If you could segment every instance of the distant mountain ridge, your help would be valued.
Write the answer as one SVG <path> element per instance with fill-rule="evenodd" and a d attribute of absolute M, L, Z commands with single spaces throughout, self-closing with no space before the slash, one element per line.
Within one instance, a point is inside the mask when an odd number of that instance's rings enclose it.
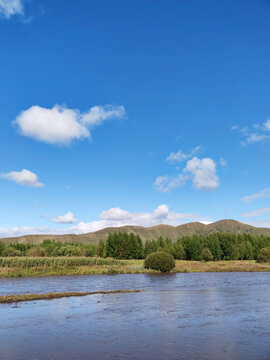
<path fill-rule="evenodd" d="M 270 236 L 270 228 L 258 228 L 233 220 L 221 220 L 207 225 L 197 222 L 193 222 L 177 226 L 163 225 L 163 224 L 150 227 L 133 226 L 111 227 L 100 230 L 95 232 L 77 235 L 76 234 L 54 235 L 27 235 L 9 238 L 2 238 L 0 240 L 7 244 L 16 243 L 27 243 L 40 244 L 43 240 L 48 239 L 64 242 L 77 242 L 87 244 L 96 244 L 101 240 L 105 241 L 109 234 L 116 232 L 125 232 L 129 233 L 133 232 L 141 237 L 143 241 L 147 240 L 156 239 L 160 236 L 169 238 L 176 242 L 178 237 L 195 234 L 200 235 L 206 235 L 215 232 L 219 232 L 239 234 L 246 233 L 256 236 L 257 235 L 263 235 Z"/>

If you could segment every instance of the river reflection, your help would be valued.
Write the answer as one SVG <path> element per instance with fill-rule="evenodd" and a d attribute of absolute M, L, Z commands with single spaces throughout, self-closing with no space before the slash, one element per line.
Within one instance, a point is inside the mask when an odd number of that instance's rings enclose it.
<path fill-rule="evenodd" d="M 29 293 L 43 293 L 53 291 L 88 291 L 139 288 L 147 291 L 140 293 L 113 294 L 21 303 L 17 305 L 0 305 L 1 326 L 0 331 L 0 360 L 49 359 L 124 359 L 157 360 L 161 359 L 212 360 L 270 359 L 270 273 L 199 273 L 197 274 L 153 275 L 140 274 L 136 275 L 54 277 L 0 280 L 0 294 Z"/>

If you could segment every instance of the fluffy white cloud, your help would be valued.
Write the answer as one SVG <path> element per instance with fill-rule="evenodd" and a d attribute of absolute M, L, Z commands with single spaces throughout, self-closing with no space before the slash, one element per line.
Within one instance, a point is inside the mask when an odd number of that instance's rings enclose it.
<path fill-rule="evenodd" d="M 34 187 L 36 188 L 44 186 L 44 184 L 39 182 L 38 179 L 37 175 L 29 170 L 23 169 L 23 170 L 19 172 L 15 171 L 12 171 L 8 173 L 4 173 L 0 174 L 0 178 L 6 179 L 12 181 L 13 181 L 20 185 Z"/>
<path fill-rule="evenodd" d="M 193 187 L 199 190 L 210 191 L 215 191 L 219 184 L 219 178 L 216 174 L 216 165 L 214 161 L 210 158 L 206 158 L 200 159 L 195 157 L 187 161 L 186 167 L 184 168 L 183 172 L 175 176 L 170 176 L 166 175 L 157 177 L 153 185 L 157 191 L 165 192 L 169 192 L 176 188 L 181 187 L 189 180 L 192 180 Z"/>
<path fill-rule="evenodd" d="M 193 186 L 197 189 L 201 190 L 212 191 L 216 190 L 219 184 L 219 179 L 216 173 L 216 165 L 214 161 L 210 158 L 206 158 L 200 159 L 196 157 L 188 161 L 184 172 L 189 173 L 192 175 Z"/>
<path fill-rule="evenodd" d="M 125 110 L 123 106 L 114 106 L 110 105 L 104 106 L 94 106 L 86 113 L 80 113 L 80 111 L 76 109 L 69 109 L 65 106 L 55 105 L 53 108 L 49 109 L 38 106 L 33 106 L 19 114 L 14 122 L 14 124 L 18 127 L 20 134 L 37 140 L 52 144 L 68 145 L 73 140 L 77 140 L 91 137 L 88 127 L 100 125 L 104 120 L 114 118 L 120 118 L 124 116 Z"/>
<path fill-rule="evenodd" d="M 62 216 L 57 216 L 51 219 L 52 222 L 55 223 L 66 224 L 70 224 L 77 223 L 78 222 L 74 216 L 72 212 L 68 212 L 68 213 Z"/>
<path fill-rule="evenodd" d="M 79 139 L 89 137 L 90 133 L 87 128 L 79 123 L 78 120 L 79 113 L 75 110 L 71 110 L 61 106 L 55 105 L 52 109 L 48 109 L 37 106 L 33 106 L 27 110 L 21 112 L 19 116 L 16 118 L 15 122 L 19 129 L 22 135 L 33 138 L 37 140 L 53 144 L 68 144 L 74 139 Z"/>
<path fill-rule="evenodd" d="M 268 208 L 264 208 L 258 209 L 254 211 L 243 214 L 241 215 L 244 217 L 254 217 L 262 215 L 268 212 L 270 212 L 270 207 L 266 207 Z"/>
<path fill-rule="evenodd" d="M 246 203 L 256 200 L 260 198 L 266 198 L 270 197 L 270 188 L 266 189 L 265 189 L 257 193 L 245 196 L 241 199 L 244 203 Z"/>
<path fill-rule="evenodd" d="M 103 220 L 114 221 L 123 221 L 128 220 L 131 218 L 131 214 L 127 211 L 123 210 L 118 207 L 114 208 L 112 208 L 106 211 L 104 211 L 100 214 L 100 218 Z"/>
<path fill-rule="evenodd" d="M 166 159 L 169 162 L 181 162 L 190 158 L 195 155 L 195 153 L 199 151 L 200 150 L 200 146 L 196 146 L 198 147 L 193 148 L 190 153 L 187 154 L 183 153 L 180 149 L 179 151 L 175 153 L 173 152 L 168 155 Z"/>
<path fill-rule="evenodd" d="M 23 1 L 21 0 L 0 0 L 0 16 L 2 16 L 7 19 L 8 19 L 13 15 L 18 14 L 22 15 L 23 13 Z"/>
<path fill-rule="evenodd" d="M 79 222 L 78 224 L 63 229 L 59 228 L 41 227 L 40 228 L 26 227 L 19 228 L 17 227 L 10 228 L 0 227 L 0 237 L 7 237 L 24 235 L 29 234 L 64 234 L 73 233 L 78 234 L 97 231 L 109 227 L 118 227 L 126 225 L 134 225 L 147 227 L 162 224 L 166 224 L 176 226 L 189 221 L 202 221 L 206 219 L 195 213 L 182 213 L 170 212 L 167 205 L 160 205 L 152 212 L 138 212 L 134 213 L 118 208 L 118 207 L 110 209 L 101 213 L 98 220 L 86 223 L 87 222 Z"/>

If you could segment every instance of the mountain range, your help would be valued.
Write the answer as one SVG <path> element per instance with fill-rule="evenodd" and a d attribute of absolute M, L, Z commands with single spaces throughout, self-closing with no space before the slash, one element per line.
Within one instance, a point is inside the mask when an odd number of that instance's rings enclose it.
<path fill-rule="evenodd" d="M 94 232 L 76 235 L 77 234 L 51 235 L 27 235 L 9 238 L 2 238 L 1 241 L 7 244 L 16 243 L 27 243 L 40 244 L 43 240 L 48 239 L 64 242 L 77 242 L 87 244 L 96 244 L 101 240 L 106 241 L 109 234 L 116 232 L 125 232 L 129 233 L 133 232 L 141 237 L 143 241 L 147 240 L 156 239 L 160 236 L 169 238 L 176 242 L 178 237 L 197 234 L 198 235 L 206 235 L 215 232 L 219 232 L 239 234 L 244 233 L 250 234 L 255 236 L 258 235 L 263 235 L 270 236 L 270 228 L 258 228 L 233 220 L 221 220 L 207 225 L 197 222 L 192 222 L 177 226 L 163 225 L 163 224 L 150 227 L 133 226 L 111 227 Z"/>

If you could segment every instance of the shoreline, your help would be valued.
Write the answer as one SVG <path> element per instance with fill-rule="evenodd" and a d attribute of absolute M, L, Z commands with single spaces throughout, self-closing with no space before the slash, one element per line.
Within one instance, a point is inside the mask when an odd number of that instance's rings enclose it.
<path fill-rule="evenodd" d="M 36 258 L 32 265 L 24 264 L 24 258 L 18 258 L 21 260 L 16 260 L 16 264 L 7 266 L 0 266 L 0 278 L 21 277 L 48 276 L 82 275 L 94 275 L 137 274 L 145 273 L 158 274 L 161 272 L 144 268 L 143 264 L 143 260 L 124 260 L 114 261 L 112 265 L 106 264 L 80 265 L 65 265 L 61 266 L 49 265 L 36 265 L 36 261 L 40 260 Z M 212 272 L 266 272 L 270 271 L 270 263 L 258 263 L 253 260 L 217 261 L 206 262 L 198 261 L 176 260 L 176 267 L 170 272 L 173 273 Z"/>

